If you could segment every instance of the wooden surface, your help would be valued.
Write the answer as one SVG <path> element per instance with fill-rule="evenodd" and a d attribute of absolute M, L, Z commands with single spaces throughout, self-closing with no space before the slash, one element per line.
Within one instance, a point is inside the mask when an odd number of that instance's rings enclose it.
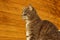
<path fill-rule="evenodd" d="M 25 21 L 22 19 L 21 14 L 22 14 L 22 8 L 24 8 L 25 6 L 28 6 L 29 4 L 32 4 L 32 6 L 35 8 L 40 18 L 43 20 L 45 20 L 45 19 L 50 21 L 56 25 L 58 29 L 60 29 L 60 14 L 59 13 L 60 13 L 60 1 L 59 0 L 56 0 L 54 1 L 54 0 L 51 1 L 51 0 L 49 0 L 48 1 L 46 0 L 46 1 L 45 0 L 0 0 L 0 40 L 26 40 L 25 33 L 26 30 L 25 30 Z M 56 1 L 56 2 L 55 2 Z"/>

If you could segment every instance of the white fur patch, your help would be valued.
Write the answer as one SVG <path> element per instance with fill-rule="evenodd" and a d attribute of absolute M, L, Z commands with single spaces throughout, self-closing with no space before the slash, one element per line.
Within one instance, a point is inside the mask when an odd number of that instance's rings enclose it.
<path fill-rule="evenodd" d="M 59 29 L 58 31 L 60 31 Z"/>
<path fill-rule="evenodd" d="M 27 37 L 28 35 L 27 40 L 30 40 L 29 32 L 26 31 L 26 35 Z"/>
<path fill-rule="evenodd" d="M 28 25 L 30 22 L 27 17 L 26 23 L 26 27 L 28 27 Z"/>
<path fill-rule="evenodd" d="M 31 37 L 28 37 L 27 40 L 30 40 Z"/>
<path fill-rule="evenodd" d="M 27 40 L 30 40 L 30 37 L 29 34 L 30 34 L 28 30 L 29 28 L 28 24 L 31 22 L 28 20 L 26 20 L 26 36 L 28 36 L 29 36 L 29 37 L 27 37 Z"/>

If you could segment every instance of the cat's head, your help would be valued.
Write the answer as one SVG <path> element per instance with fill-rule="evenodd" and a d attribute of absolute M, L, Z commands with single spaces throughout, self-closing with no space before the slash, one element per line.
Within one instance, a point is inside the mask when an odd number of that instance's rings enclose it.
<path fill-rule="evenodd" d="M 23 19 L 30 20 L 31 20 L 35 17 L 36 13 L 36 10 L 30 5 L 27 7 L 23 8 L 22 15 Z"/>

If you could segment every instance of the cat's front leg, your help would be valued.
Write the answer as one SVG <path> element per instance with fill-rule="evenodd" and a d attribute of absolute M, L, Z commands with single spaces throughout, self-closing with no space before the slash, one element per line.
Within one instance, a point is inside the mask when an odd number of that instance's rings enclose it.
<path fill-rule="evenodd" d="M 30 38 L 28 35 L 26 40 L 30 40 L 31 36 Z"/>
<path fill-rule="evenodd" d="M 25 40 L 35 40 L 35 39 L 32 33 L 28 31 L 26 33 L 26 37 L 27 39 Z"/>
<path fill-rule="evenodd" d="M 26 38 L 28 39 L 26 40 L 34 40 L 36 39 L 30 36 Z"/>
<path fill-rule="evenodd" d="M 31 36 L 30 38 L 30 34 L 29 31 L 26 31 L 26 40 L 30 40 Z"/>

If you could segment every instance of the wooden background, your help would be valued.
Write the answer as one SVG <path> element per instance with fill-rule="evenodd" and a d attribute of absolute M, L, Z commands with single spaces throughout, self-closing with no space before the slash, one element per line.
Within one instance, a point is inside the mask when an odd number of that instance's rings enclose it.
<path fill-rule="evenodd" d="M 30 5 L 28 4 L 32 4 L 32 5 L 36 10 L 39 16 L 42 20 L 49 20 L 50 21 L 57 26 L 58 29 L 60 29 L 60 0 L 0 0 L 0 40 L 26 40 L 25 33 L 26 29 L 25 28 L 25 22 L 22 18 L 21 16 L 22 12 L 22 10 L 24 7 Z"/>

